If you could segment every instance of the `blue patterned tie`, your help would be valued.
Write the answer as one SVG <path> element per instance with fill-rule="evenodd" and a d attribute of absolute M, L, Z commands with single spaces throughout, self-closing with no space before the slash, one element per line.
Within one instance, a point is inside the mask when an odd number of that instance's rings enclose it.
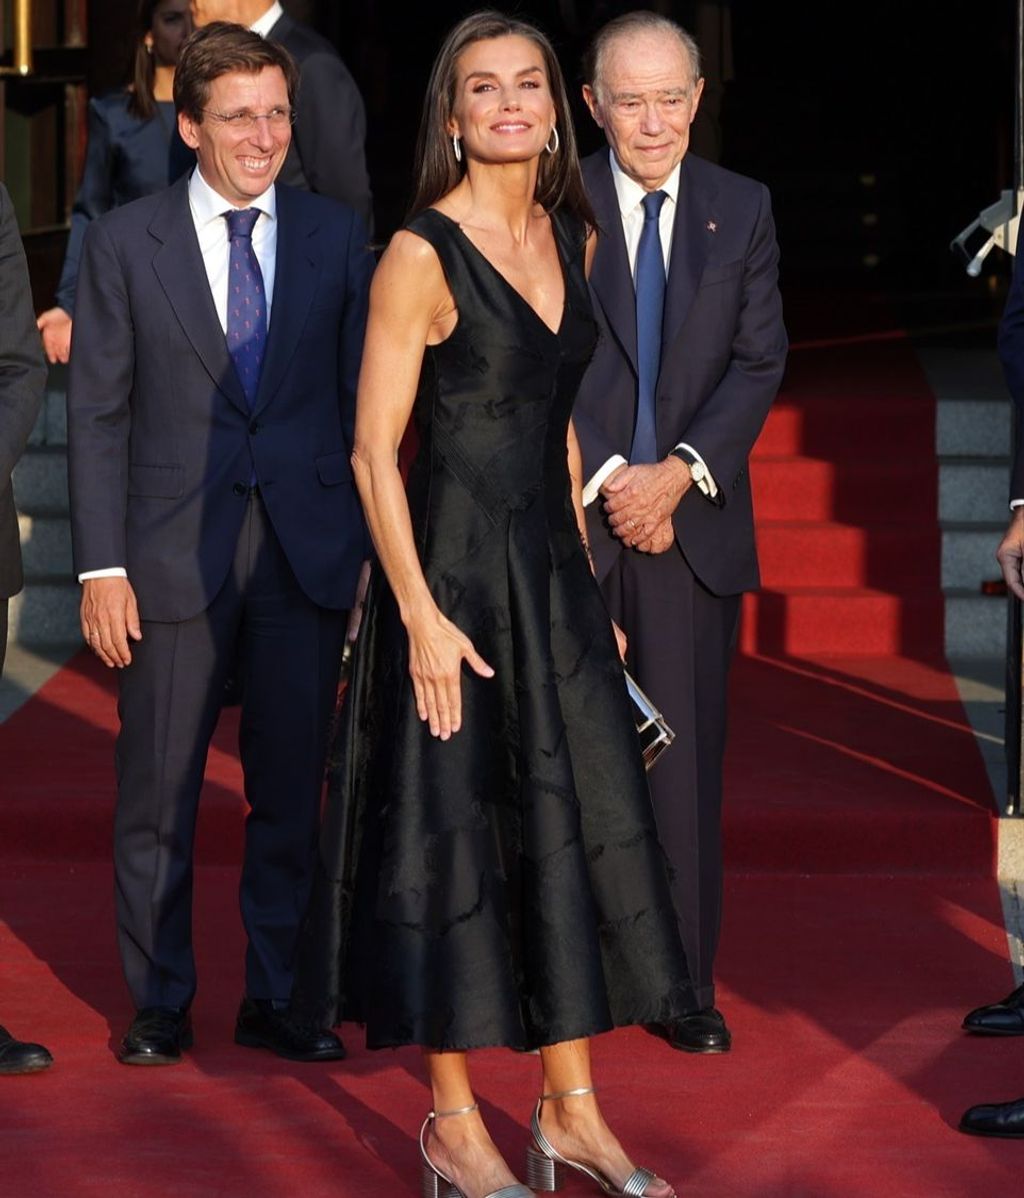
<path fill-rule="evenodd" d="M 658 458 L 656 430 L 656 390 L 659 372 L 666 276 L 659 224 L 660 212 L 667 193 L 661 191 L 646 194 L 643 200 L 644 223 L 638 247 L 636 263 L 636 306 L 638 373 L 638 392 L 636 418 L 630 457 L 630 464 L 657 462 Z"/>
<path fill-rule="evenodd" d="M 250 409 L 254 408 L 267 338 L 266 299 L 262 275 L 252 243 L 252 231 L 260 213 L 258 209 L 232 209 L 224 215 L 228 225 L 230 248 L 226 338 L 229 350 Z"/>

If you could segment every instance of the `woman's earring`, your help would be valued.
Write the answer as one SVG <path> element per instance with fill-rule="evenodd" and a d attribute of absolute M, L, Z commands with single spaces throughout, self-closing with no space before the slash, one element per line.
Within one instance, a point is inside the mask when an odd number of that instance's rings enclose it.
<path fill-rule="evenodd" d="M 546 152 L 550 155 L 554 155 L 560 147 L 560 141 L 557 127 L 552 126 L 551 133 L 545 147 Z M 551 144 L 553 138 L 555 144 Z"/>
<path fill-rule="evenodd" d="M 462 158 L 462 153 L 460 139 L 457 134 L 452 134 L 452 140 L 453 150 L 456 162 L 461 162 Z"/>

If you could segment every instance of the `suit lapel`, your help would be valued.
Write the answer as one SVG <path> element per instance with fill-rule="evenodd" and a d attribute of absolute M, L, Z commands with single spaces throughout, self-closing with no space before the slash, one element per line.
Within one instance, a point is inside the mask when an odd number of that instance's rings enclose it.
<path fill-rule="evenodd" d="M 320 268 L 313 251 L 312 237 L 317 227 L 315 221 L 303 220 L 299 212 L 295 192 L 279 184 L 276 190 L 278 224 L 274 286 L 267 346 L 254 408 L 257 412 L 268 404 L 280 386 L 297 347 L 316 289 Z"/>
<path fill-rule="evenodd" d="M 591 288 L 601 305 L 613 334 L 620 344 L 635 373 L 637 373 L 636 303 L 617 197 L 606 150 L 601 150 L 587 163 L 586 180 L 588 193 L 599 223 L 599 238 L 590 277 Z"/>
<path fill-rule="evenodd" d="M 694 160 L 688 153 L 681 162 L 680 181 L 669 268 L 662 340 L 662 353 L 675 339 L 689 311 L 709 254 L 713 233 L 708 225 L 714 225 L 714 190 L 704 186 Z"/>
<path fill-rule="evenodd" d="M 183 176 L 169 191 L 149 226 L 150 232 L 162 243 L 153 260 L 154 271 L 186 335 L 214 382 L 227 398 L 244 412 L 248 412 L 245 396 L 230 356 L 211 293 L 189 205 L 187 176 Z"/>

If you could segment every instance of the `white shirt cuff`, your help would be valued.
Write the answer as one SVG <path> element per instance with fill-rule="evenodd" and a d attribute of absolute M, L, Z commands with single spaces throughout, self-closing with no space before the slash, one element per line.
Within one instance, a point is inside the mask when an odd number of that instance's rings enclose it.
<path fill-rule="evenodd" d="M 704 468 L 705 472 L 704 477 L 695 484 L 708 497 L 712 499 L 716 498 L 718 494 L 718 487 L 704 459 L 694 447 L 684 442 L 680 442 L 673 448 L 684 450 L 693 455 Z"/>
<path fill-rule="evenodd" d="M 1016 509 L 1016 508 L 1024 506 L 1024 498 L 1018 499 L 1011 500 L 1009 504 L 1011 511 Z"/>
<path fill-rule="evenodd" d="M 113 567 L 97 570 L 84 572 L 78 575 L 78 580 L 80 583 L 87 580 L 108 577 L 114 577 L 127 578 L 127 572 L 125 568 L 121 567 Z"/>
<path fill-rule="evenodd" d="M 598 497 L 601 487 L 610 475 L 621 466 L 629 465 L 627 461 L 622 455 L 614 454 L 597 470 L 583 488 L 582 497 L 584 507 L 588 506 Z"/>

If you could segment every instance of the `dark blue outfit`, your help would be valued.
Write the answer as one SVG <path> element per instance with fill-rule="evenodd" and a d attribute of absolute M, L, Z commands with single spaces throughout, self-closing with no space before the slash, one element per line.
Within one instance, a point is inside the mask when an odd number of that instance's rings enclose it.
<path fill-rule="evenodd" d="M 72 315 L 83 239 L 89 223 L 111 209 L 160 190 L 194 165 L 194 155 L 178 137 L 173 101 L 157 101 L 155 115 L 145 122 L 130 112 L 128 91 L 120 90 L 90 101 L 86 158 L 83 175 L 72 211 L 70 231 L 62 272 L 56 295 L 56 304 Z"/>

